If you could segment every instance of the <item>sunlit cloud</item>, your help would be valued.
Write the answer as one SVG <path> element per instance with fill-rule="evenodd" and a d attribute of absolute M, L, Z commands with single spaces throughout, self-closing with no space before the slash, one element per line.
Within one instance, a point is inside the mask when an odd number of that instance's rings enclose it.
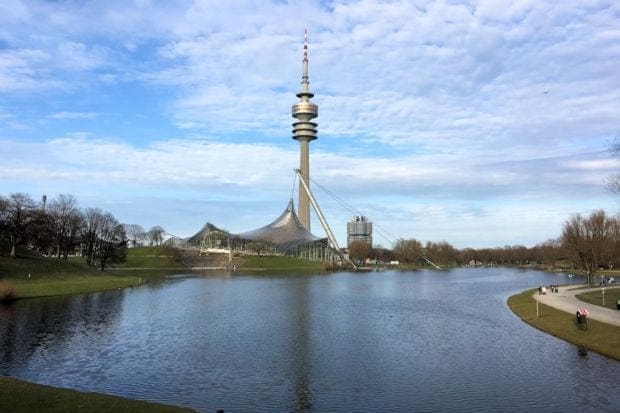
<path fill-rule="evenodd" d="M 64 120 L 67 119 L 95 119 L 99 114 L 92 112 L 70 112 L 65 111 L 59 112 L 47 116 L 52 119 Z"/>
<path fill-rule="evenodd" d="M 303 28 L 309 28 L 310 86 L 319 107 L 319 139 L 311 145 L 311 175 L 399 235 L 482 245 L 540 242 L 558 232 L 567 215 L 603 207 L 617 213 L 617 198 L 605 190 L 605 180 L 620 168 L 607 152 L 610 140 L 620 131 L 620 33 L 617 22 L 620 6 L 614 2 L 465 1 L 461 2 L 427 1 L 280 2 L 122 1 L 79 2 L 11 1 L 0 3 L 0 141 L 7 150 L 0 159 L 0 191 L 72 191 L 78 197 L 105 202 L 130 218 L 167 219 L 176 232 L 190 232 L 201 214 L 230 228 L 264 221 L 290 197 L 293 169 L 298 163 L 297 142 L 290 138 L 290 108 L 300 84 Z M 136 216 L 126 205 L 136 202 L 150 212 Z M 350 212 L 332 212 L 334 220 L 348 220 Z M 244 209 L 243 217 L 235 220 L 228 209 Z"/>

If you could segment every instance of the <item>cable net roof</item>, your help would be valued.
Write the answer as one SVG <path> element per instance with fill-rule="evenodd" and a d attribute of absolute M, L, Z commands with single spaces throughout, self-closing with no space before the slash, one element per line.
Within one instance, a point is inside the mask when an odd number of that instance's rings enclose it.
<path fill-rule="evenodd" d="M 295 212 L 293 202 L 291 199 L 288 205 L 281 215 L 271 223 L 263 227 L 247 232 L 234 235 L 241 239 L 252 241 L 263 241 L 272 243 L 276 245 L 292 245 L 323 240 L 326 238 L 318 237 L 306 230 L 299 220 Z"/>
<path fill-rule="evenodd" d="M 228 232 L 219 228 L 212 224 L 208 222 L 194 235 L 186 239 L 185 242 L 189 244 L 193 244 L 198 243 L 209 236 L 210 233 L 228 234 Z"/>

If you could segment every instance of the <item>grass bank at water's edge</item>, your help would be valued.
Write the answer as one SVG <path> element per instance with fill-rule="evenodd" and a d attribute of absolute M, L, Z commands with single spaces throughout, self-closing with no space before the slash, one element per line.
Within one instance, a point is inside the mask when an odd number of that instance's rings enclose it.
<path fill-rule="evenodd" d="M 536 306 L 536 301 L 532 296 L 538 289 L 533 289 L 508 297 L 508 307 L 525 322 L 547 333 L 579 346 L 620 361 L 620 328 L 593 320 L 588 320 L 588 329 L 584 331 L 577 328 L 574 314 L 568 313 L 539 303 L 539 317 L 537 317 Z"/>
<path fill-rule="evenodd" d="M 0 257 L 0 301 L 4 291 L 8 291 L 17 298 L 30 298 L 69 294 L 75 294 L 118 289 L 140 285 L 155 279 L 181 272 L 190 271 L 192 266 L 201 265 L 206 259 L 207 265 L 222 265 L 221 262 L 227 262 L 227 257 L 193 258 L 174 248 L 168 247 L 140 247 L 129 249 L 126 262 L 111 265 L 103 272 L 96 267 L 87 266 L 83 257 L 70 257 L 68 261 L 45 257 L 27 252 L 16 258 Z M 248 256 L 236 258 L 233 262 L 240 272 L 249 271 L 292 272 L 321 272 L 326 270 L 324 263 L 283 256 Z"/>
<path fill-rule="evenodd" d="M 67 261 L 30 254 L 15 258 L 7 257 L 0 257 L 0 282 L 4 287 L 9 286 L 15 290 L 17 298 L 29 298 L 68 294 L 83 293 L 116 289 L 139 285 L 157 278 L 174 273 L 175 269 L 180 270 L 184 268 L 178 261 L 178 257 L 167 248 L 145 247 L 129 249 L 127 261 L 120 269 L 101 271 L 96 267 L 88 266 L 82 257 L 72 257 Z M 149 268 L 148 270 L 139 268 Z"/>
<path fill-rule="evenodd" d="M 74 411 L 119 413 L 124 412 L 146 412 L 163 413 L 192 412 L 192 410 L 182 408 L 143 401 L 128 399 L 110 395 L 82 392 L 68 389 L 58 388 L 26 382 L 12 378 L 0 376 L 0 411 L 15 412 L 69 412 Z"/>

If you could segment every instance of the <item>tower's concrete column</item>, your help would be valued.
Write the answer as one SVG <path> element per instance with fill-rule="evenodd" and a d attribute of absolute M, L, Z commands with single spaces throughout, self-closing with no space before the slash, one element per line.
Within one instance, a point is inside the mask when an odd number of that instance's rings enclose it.
<path fill-rule="evenodd" d="M 310 218 L 309 197 L 305 190 L 302 190 L 302 185 L 300 185 L 299 190 L 298 216 L 300 221 L 309 232 L 310 230 Z M 300 171 L 302 177 L 308 186 L 310 185 L 309 178 L 309 141 L 305 139 L 300 141 Z"/>
<path fill-rule="evenodd" d="M 300 99 L 298 103 L 292 106 L 292 115 L 297 121 L 292 124 L 293 128 L 293 139 L 300 141 L 300 167 L 301 175 L 305 182 L 309 188 L 310 183 L 309 166 L 309 142 L 313 140 L 317 139 L 317 123 L 310 121 L 318 116 L 318 106 L 309 101 L 315 95 L 309 91 L 308 62 L 307 47 L 308 49 L 307 36 L 307 31 L 305 31 L 304 49 L 301 90 L 296 96 Z M 310 204 L 308 195 L 302 189 L 300 184 L 298 210 L 298 216 L 303 226 L 310 232 Z"/>

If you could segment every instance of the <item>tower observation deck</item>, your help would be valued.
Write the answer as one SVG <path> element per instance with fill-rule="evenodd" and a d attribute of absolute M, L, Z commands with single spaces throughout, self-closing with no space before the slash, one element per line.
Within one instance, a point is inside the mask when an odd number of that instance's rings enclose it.
<path fill-rule="evenodd" d="M 302 74 L 301 91 L 296 95 L 300 101 L 292 106 L 292 115 L 297 121 L 292 124 L 293 128 L 293 134 L 292 138 L 300 142 L 300 173 L 301 177 L 309 187 L 309 142 L 313 140 L 317 139 L 317 123 L 311 121 L 318 116 L 318 106 L 309 100 L 315 95 L 309 91 L 308 60 L 308 50 L 307 29 L 304 36 L 303 70 Z M 306 229 L 310 232 L 310 203 L 308 195 L 305 191 L 299 191 L 298 214 L 299 220 Z"/>

